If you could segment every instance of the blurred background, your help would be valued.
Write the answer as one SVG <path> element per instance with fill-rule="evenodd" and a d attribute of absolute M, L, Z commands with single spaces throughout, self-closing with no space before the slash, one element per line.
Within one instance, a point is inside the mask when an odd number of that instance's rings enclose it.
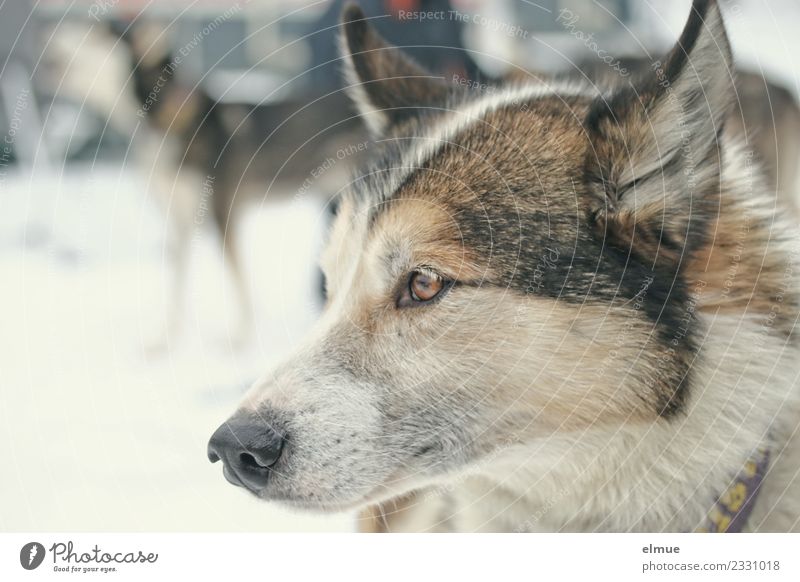
<path fill-rule="evenodd" d="M 167 531 L 352 530 L 352 515 L 312 516 L 261 504 L 228 484 L 204 456 L 207 440 L 214 428 L 233 411 L 246 388 L 293 347 L 317 317 L 324 299 L 316 261 L 337 198 L 353 168 L 369 154 L 370 142 L 342 93 L 343 81 L 336 48 L 336 24 L 343 2 L 295 0 L 79 0 L 16 0 L 0 4 L 0 349 L 0 530 Z M 482 86 L 524 69 L 556 73 L 593 60 L 614 67 L 619 60 L 667 51 L 683 27 L 691 1 L 583 0 L 362 0 L 361 5 L 386 37 L 436 72 Z M 799 89 L 800 5 L 796 0 L 736 0 L 725 2 L 725 15 L 739 66 L 769 78 L 776 98 L 795 100 Z M 403 17 L 414 10 L 443 14 L 427 19 Z"/>

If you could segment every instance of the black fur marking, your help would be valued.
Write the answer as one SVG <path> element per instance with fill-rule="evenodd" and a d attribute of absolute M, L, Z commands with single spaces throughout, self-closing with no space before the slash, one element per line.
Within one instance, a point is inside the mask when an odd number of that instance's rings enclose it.
<path fill-rule="evenodd" d="M 680 411 L 684 403 L 689 369 L 697 349 L 697 331 L 692 298 L 682 273 L 682 264 L 707 241 L 709 226 L 715 217 L 719 201 L 719 168 L 716 180 L 693 186 L 695 190 L 683 202 L 686 208 L 678 208 L 680 197 L 661 212 L 644 214 L 631 203 L 622 215 L 618 206 L 634 187 L 664 175 L 675 181 L 684 176 L 685 159 L 679 150 L 665 152 L 660 166 L 628 184 L 618 185 L 615 180 L 622 170 L 618 165 L 628 163 L 618 152 L 636 151 L 637 143 L 630 144 L 625 134 L 633 126 L 634 138 L 642 139 L 643 116 L 667 96 L 669 88 L 682 81 L 681 106 L 686 111 L 704 114 L 707 107 L 702 78 L 695 87 L 680 79 L 690 64 L 690 59 L 704 30 L 709 11 L 718 8 L 714 0 L 695 0 L 689 19 L 676 45 L 668 55 L 662 71 L 656 63 L 632 84 L 618 89 L 611 97 L 595 99 L 584 119 L 584 127 L 594 143 L 608 142 L 601 153 L 587 152 L 583 181 L 590 190 L 587 198 L 594 207 L 586 215 L 596 234 L 606 244 L 606 256 L 618 255 L 617 262 L 625 264 L 628 270 L 635 262 L 652 269 L 654 278 L 643 306 L 644 310 L 656 324 L 660 343 L 673 358 L 671 380 L 659 392 L 659 414 L 670 417 Z M 690 163 L 707 169 L 717 167 L 720 159 L 719 142 L 723 116 L 717 128 L 717 140 L 701 138 L 694 146 L 705 148 L 695 152 Z M 723 31 L 723 50 L 729 51 Z M 680 182 L 689 191 L 689 179 Z"/>

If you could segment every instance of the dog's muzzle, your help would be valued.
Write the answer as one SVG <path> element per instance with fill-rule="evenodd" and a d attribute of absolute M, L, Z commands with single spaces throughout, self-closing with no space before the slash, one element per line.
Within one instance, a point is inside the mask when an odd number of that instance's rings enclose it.
<path fill-rule="evenodd" d="M 213 464 L 221 460 L 223 464 L 223 474 L 230 483 L 247 489 L 256 494 L 265 488 L 268 484 L 270 473 L 280 458 L 284 448 L 285 438 L 276 431 L 262 418 L 237 414 L 221 425 L 213 434 L 208 445 L 208 458 Z"/>

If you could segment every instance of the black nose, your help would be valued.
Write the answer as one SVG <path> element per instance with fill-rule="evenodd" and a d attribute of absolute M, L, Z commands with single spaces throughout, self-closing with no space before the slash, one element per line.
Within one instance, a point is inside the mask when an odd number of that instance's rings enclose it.
<path fill-rule="evenodd" d="M 223 474 L 230 483 L 247 488 L 254 493 L 266 488 L 271 468 L 277 463 L 281 455 L 285 439 L 263 419 L 253 416 L 235 415 L 215 431 L 208 444 L 208 458 L 213 463 L 223 460 Z"/>

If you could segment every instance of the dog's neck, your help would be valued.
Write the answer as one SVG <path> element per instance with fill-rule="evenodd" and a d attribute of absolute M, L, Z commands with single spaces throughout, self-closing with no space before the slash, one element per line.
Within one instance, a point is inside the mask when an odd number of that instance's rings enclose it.
<path fill-rule="evenodd" d="M 790 396 L 793 353 L 787 352 L 778 337 L 759 338 L 758 329 L 733 331 L 740 323 L 739 319 L 722 317 L 700 319 L 708 333 L 694 368 L 693 393 L 683 413 L 673 418 L 590 429 L 572 434 L 549 436 L 501 455 L 457 492 L 457 506 L 476 508 L 472 513 L 464 512 L 459 528 L 511 531 L 683 531 L 726 527 L 726 517 L 737 529 L 752 508 L 752 501 L 742 514 L 721 511 L 720 504 L 741 492 L 741 486 L 756 488 L 763 477 L 767 456 L 761 451 L 777 449 L 770 432 Z M 753 466 L 757 467 L 758 480 L 746 480 Z M 758 341 L 765 342 L 755 356 L 753 350 Z M 730 345 L 730 338 L 738 335 L 736 345 Z"/>

